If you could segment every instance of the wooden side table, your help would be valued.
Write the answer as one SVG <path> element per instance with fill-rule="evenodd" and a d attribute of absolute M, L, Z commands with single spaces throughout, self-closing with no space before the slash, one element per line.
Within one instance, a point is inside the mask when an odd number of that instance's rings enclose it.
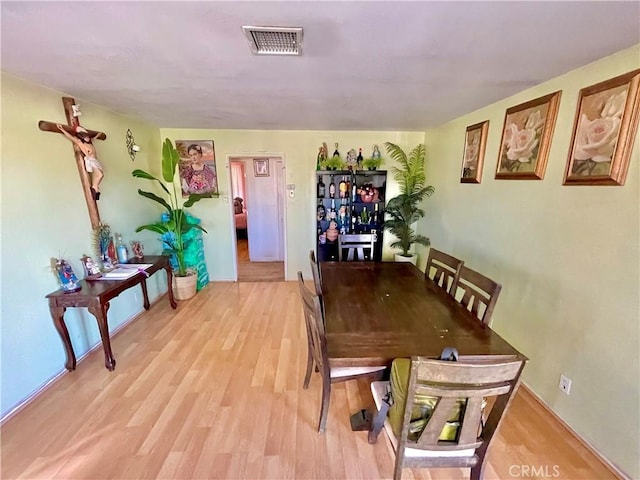
<path fill-rule="evenodd" d="M 105 355 L 105 365 L 108 370 L 113 371 L 116 365 L 116 361 L 112 354 L 107 317 L 109 306 L 109 301 L 124 291 L 136 285 L 141 284 L 144 301 L 143 305 L 146 310 L 150 309 L 146 280 L 149 276 L 162 269 L 166 271 L 167 277 L 169 301 L 173 309 L 177 308 L 172 289 L 172 269 L 167 256 L 147 256 L 141 259 L 135 259 L 128 264 L 153 264 L 151 266 L 133 276 L 123 280 L 80 280 L 81 290 L 71 293 L 66 293 L 61 289 L 47 295 L 50 310 L 54 325 L 62 340 L 66 354 L 65 368 L 72 372 L 76 367 L 76 358 L 67 328 L 64 321 L 64 313 L 68 307 L 87 307 L 89 311 L 97 320 Z"/>

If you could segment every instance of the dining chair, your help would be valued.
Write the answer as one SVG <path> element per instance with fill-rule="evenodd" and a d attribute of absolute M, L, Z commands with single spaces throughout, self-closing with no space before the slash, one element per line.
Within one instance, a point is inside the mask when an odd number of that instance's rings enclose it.
<path fill-rule="evenodd" d="M 502 286 L 489 278 L 463 265 L 459 277 L 452 295 L 468 310 L 480 320 L 483 324 L 490 325 L 493 312 Z"/>
<path fill-rule="evenodd" d="M 361 261 L 364 260 L 373 260 L 374 250 L 376 239 L 376 233 L 371 233 L 369 234 L 341 234 L 338 238 L 338 251 L 339 261 L 343 261 L 343 250 L 347 250 L 346 260 L 351 261 L 355 260 L 354 253 L 357 253 L 357 259 Z M 366 248 L 369 253 L 364 253 Z"/>
<path fill-rule="evenodd" d="M 310 263 L 315 289 L 316 294 L 321 297 L 323 293 L 322 288 L 322 282 L 321 273 L 320 269 L 319 264 L 316 259 L 315 253 L 312 249 L 309 254 Z"/>
<path fill-rule="evenodd" d="M 464 262 L 457 258 L 431 247 L 429 254 L 425 271 L 425 277 L 433 281 L 438 286 L 451 295 L 454 290 L 462 267 Z"/>
<path fill-rule="evenodd" d="M 463 356 L 456 362 L 429 359 L 425 357 L 412 357 L 403 417 L 399 431 L 394 431 L 387 417 L 384 423 L 384 429 L 392 445 L 395 455 L 394 480 L 401 480 L 402 468 L 417 468 L 432 467 L 471 468 L 470 480 L 479 480 L 482 476 L 487 450 L 513 397 L 524 362 L 518 357 L 509 355 L 500 357 L 493 356 L 483 359 L 480 355 L 466 360 Z M 372 383 L 371 388 L 377 408 L 382 409 L 390 382 L 377 381 Z M 433 397 L 432 406 L 425 408 L 424 397 Z"/>
<path fill-rule="evenodd" d="M 319 296 L 314 294 L 306 288 L 301 271 L 298 271 L 298 282 L 304 313 L 308 344 L 308 356 L 303 388 L 307 390 L 310 380 L 312 371 L 315 365 L 322 377 L 322 399 L 320 416 L 318 426 L 319 433 L 325 431 L 331 391 L 331 384 L 349 380 L 364 376 L 373 376 L 381 379 L 386 366 L 350 367 L 331 367 L 328 358 L 323 311 L 320 305 Z"/>

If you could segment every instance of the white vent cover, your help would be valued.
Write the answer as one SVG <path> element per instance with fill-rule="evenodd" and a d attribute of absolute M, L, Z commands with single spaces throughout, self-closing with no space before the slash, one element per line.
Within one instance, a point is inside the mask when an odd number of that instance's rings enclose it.
<path fill-rule="evenodd" d="M 302 51 L 303 29 L 295 27 L 267 27 L 243 26 L 242 28 L 249 42 L 252 52 L 256 55 L 302 55 Z"/>

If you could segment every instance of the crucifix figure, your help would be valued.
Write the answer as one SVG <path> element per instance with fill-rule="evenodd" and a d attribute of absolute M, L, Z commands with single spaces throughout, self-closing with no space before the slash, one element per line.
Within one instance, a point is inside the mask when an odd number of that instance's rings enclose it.
<path fill-rule="evenodd" d="M 63 135 L 77 146 L 84 156 L 84 163 L 86 171 L 91 173 L 91 184 L 90 189 L 92 198 L 97 201 L 100 197 L 99 185 L 104 175 L 103 168 L 97 158 L 97 154 L 87 130 L 79 126 L 75 128 L 76 136 L 69 134 L 61 124 L 56 124 L 57 127 Z"/>
<path fill-rule="evenodd" d="M 62 134 L 73 143 L 77 166 L 83 188 L 91 222 L 92 228 L 99 227 L 100 219 L 97 202 L 100 196 L 100 183 L 104 176 L 103 167 L 97 159 L 96 151 L 92 142 L 97 139 L 106 140 L 106 135 L 102 132 L 87 130 L 81 127 L 77 118 L 78 114 L 74 99 L 70 97 L 63 97 L 62 100 L 68 125 L 45 121 L 40 121 L 38 125 L 40 130 Z"/>

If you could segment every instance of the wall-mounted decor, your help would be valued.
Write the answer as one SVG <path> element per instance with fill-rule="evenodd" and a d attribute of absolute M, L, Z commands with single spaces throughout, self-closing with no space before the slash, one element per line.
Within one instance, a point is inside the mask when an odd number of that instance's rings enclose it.
<path fill-rule="evenodd" d="M 258 158 L 253 160 L 254 164 L 254 175 L 257 177 L 267 177 L 270 175 L 269 170 L 269 158 Z"/>
<path fill-rule="evenodd" d="M 128 153 L 132 161 L 134 161 L 137 153 L 140 151 L 140 147 L 136 144 L 132 133 L 130 129 L 127 129 L 125 136 L 125 140 Z"/>
<path fill-rule="evenodd" d="M 182 190 L 182 196 L 186 197 L 192 194 L 218 194 L 218 188 L 214 142 L 211 140 L 176 140 L 175 143 L 180 158 L 179 167 L 179 173 Z"/>
<path fill-rule="evenodd" d="M 561 95 L 561 91 L 553 93 L 507 109 L 502 133 L 502 137 L 495 179 L 543 179 Z"/>
<path fill-rule="evenodd" d="M 489 121 L 487 120 L 467 127 L 466 132 L 461 176 L 460 183 L 481 183 L 484 156 L 488 131 Z"/>
<path fill-rule="evenodd" d="M 623 185 L 625 181 L 640 113 L 640 69 L 582 89 L 580 93 L 564 180 L 564 185 Z"/>

